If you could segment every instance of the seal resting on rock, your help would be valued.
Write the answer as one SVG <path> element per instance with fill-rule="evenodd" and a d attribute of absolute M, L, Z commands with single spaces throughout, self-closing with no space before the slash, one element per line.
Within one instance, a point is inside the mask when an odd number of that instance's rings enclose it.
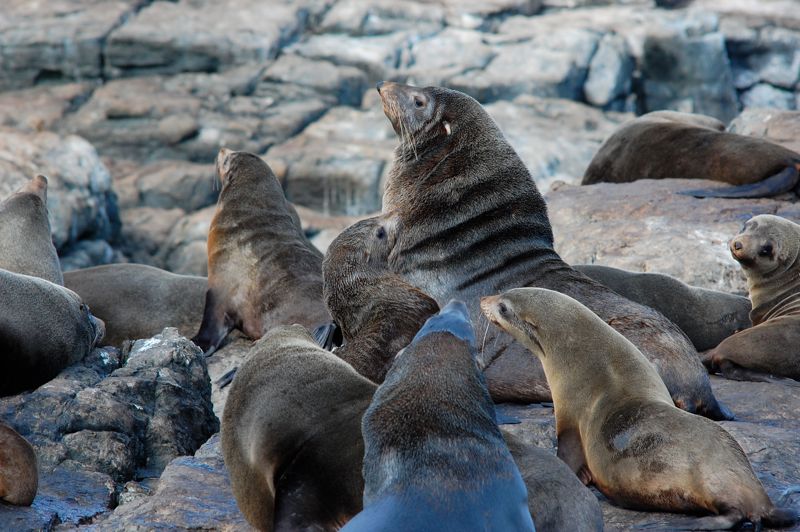
<path fill-rule="evenodd" d="M 800 297 L 800 225 L 781 217 L 770 215 L 758 215 L 746 222 L 741 233 L 730 241 L 730 253 L 740 263 L 747 279 L 749 295 L 752 305 L 750 317 L 754 326 L 726 339 L 705 357 L 707 365 L 729 378 L 749 380 L 764 380 L 763 373 L 800 380 Z"/>
<path fill-rule="evenodd" d="M 476 362 L 475 338 L 466 306 L 460 302 L 451 302 L 425 324 L 409 346 L 399 354 L 363 417 L 362 426 L 365 447 L 364 466 L 364 509 L 341 530 L 351 532 L 452 530 L 533 531 L 534 527 L 528 508 L 525 484 L 496 424 L 495 410 Z"/>
<path fill-rule="evenodd" d="M 104 342 L 108 345 L 120 346 L 125 340 L 149 338 L 159 333 L 166 327 L 176 327 L 181 335 L 188 337 L 197 331 L 202 319 L 207 282 L 205 277 L 180 275 L 142 264 L 111 264 L 64 272 L 64 285 L 77 293 L 94 314 L 105 322 Z"/>
<path fill-rule="evenodd" d="M 582 181 L 584 185 L 602 182 L 622 183 L 643 179 L 681 178 L 686 179 L 705 179 L 728 183 L 737 186 L 687 191 L 681 193 L 703 197 L 748 198 L 771 196 L 796 189 L 799 180 L 800 154 L 764 139 L 725 132 L 723 124 L 713 118 L 671 111 L 659 111 L 649 113 L 623 124 L 603 143 L 586 170 Z"/>
<path fill-rule="evenodd" d="M 519 286 L 539 286 L 557 290 L 578 299 L 636 344 L 656 367 L 679 407 L 717 419 L 733 417 L 719 405 L 711 390 L 709 377 L 690 341 L 676 325 L 651 308 L 634 303 L 568 266 L 553 249 L 553 237 L 544 201 L 524 164 L 479 103 L 463 93 L 438 87 L 419 88 L 382 81 L 378 86 L 385 113 L 401 139 L 385 189 L 382 208 L 398 217 L 398 237 L 389 257 L 390 268 L 435 299 L 440 305 L 454 297 L 467 302 L 476 330 L 484 330 L 480 358 L 493 400 L 526 402 L 550 400 L 550 391 L 540 363 L 508 335 L 481 322 L 478 298 Z"/>
<path fill-rule="evenodd" d="M 691 286 L 665 274 L 632 272 L 600 265 L 574 265 L 575 269 L 608 287 L 624 297 L 638 303 L 655 309 L 677 325 L 690 339 L 699 352 L 714 348 L 722 341 L 736 332 L 751 327 L 749 315 L 750 301 L 745 297 L 733 294 Z"/>
<path fill-rule="evenodd" d="M 202 323 L 193 341 L 208 354 L 214 351 L 231 329 L 238 328 L 254 340 L 276 325 L 299 323 L 313 330 L 321 324 L 331 321 L 322 299 L 322 255 L 307 239 L 301 229 L 298 216 L 284 195 L 280 184 L 269 166 L 258 156 L 244 152 L 236 152 L 223 148 L 217 156 L 216 165 L 222 187 L 208 237 L 208 286 Z"/>
<path fill-rule="evenodd" d="M 14 505 L 29 506 L 34 500 L 38 487 L 38 468 L 36 455 L 31 445 L 18 432 L 0 421 L 0 500 Z"/>
<path fill-rule="evenodd" d="M 561 293 L 539 288 L 520 288 L 482 299 L 481 306 L 486 316 L 524 344 L 542 361 L 553 395 L 559 455 L 584 483 L 593 484 L 612 501 L 624 507 L 687 513 L 708 513 L 716 515 L 686 521 L 681 525 L 704 530 L 730 528 L 748 521 L 757 526 L 788 526 L 798 521 L 798 512 L 773 506 L 737 441 L 716 423 L 676 408 L 658 373 L 634 345 L 575 300 Z"/>
<path fill-rule="evenodd" d="M 0 268 L 13 272 L 41 278 L 63 286 L 62 272 L 56 250 L 52 242 L 47 206 L 47 178 L 41 175 L 37 175 L 13 194 L 0 203 L 0 262 Z"/>

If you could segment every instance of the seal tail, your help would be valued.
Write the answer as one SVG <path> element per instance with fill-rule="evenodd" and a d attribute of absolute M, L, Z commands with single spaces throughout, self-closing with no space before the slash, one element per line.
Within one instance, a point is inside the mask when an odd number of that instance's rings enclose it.
<path fill-rule="evenodd" d="M 788 166 L 780 172 L 756 183 L 738 186 L 712 189 L 699 189 L 676 192 L 679 194 L 693 196 L 699 198 L 711 197 L 722 198 L 750 198 L 769 197 L 784 193 L 794 189 L 800 180 L 798 173 L 798 165 Z"/>

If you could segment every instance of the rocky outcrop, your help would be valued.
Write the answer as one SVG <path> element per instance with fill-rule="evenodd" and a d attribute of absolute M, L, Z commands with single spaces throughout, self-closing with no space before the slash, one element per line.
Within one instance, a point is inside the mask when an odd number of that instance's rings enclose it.
<path fill-rule="evenodd" d="M 766 138 L 774 142 L 800 153 L 800 111 L 784 111 L 776 109 L 761 108 L 745 110 L 730 123 L 727 129 L 729 132 Z"/>

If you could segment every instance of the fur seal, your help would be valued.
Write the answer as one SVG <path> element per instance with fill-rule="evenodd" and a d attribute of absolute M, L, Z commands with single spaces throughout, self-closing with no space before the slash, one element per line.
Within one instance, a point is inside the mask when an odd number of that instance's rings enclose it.
<path fill-rule="evenodd" d="M 559 455 L 584 483 L 593 484 L 615 503 L 625 507 L 689 513 L 708 513 L 716 515 L 685 521 L 695 529 L 729 528 L 747 521 L 759 525 L 785 526 L 797 522 L 797 512 L 773 506 L 740 446 L 723 428 L 709 420 L 683 411 L 674 406 L 668 391 L 654 368 L 635 346 L 580 303 L 561 293 L 539 288 L 520 288 L 482 299 L 481 306 L 487 317 L 527 346 L 543 363 L 553 394 Z"/>
<path fill-rule="evenodd" d="M 32 446 L 18 432 L 0 421 L 0 500 L 14 505 L 29 506 L 34 500 L 38 487 L 38 465 L 36 455 Z"/>
<path fill-rule="evenodd" d="M 800 293 L 800 225 L 781 217 L 770 215 L 758 215 L 747 221 L 741 233 L 733 238 L 730 243 L 731 255 L 740 263 L 747 279 L 749 295 L 752 303 L 750 316 L 754 327 L 740 332 L 725 340 L 706 356 L 706 363 L 713 369 L 721 371 L 726 377 L 749 380 L 762 380 L 765 373 L 800 380 Z"/>
<path fill-rule="evenodd" d="M 674 112 L 657 111 L 643 115 L 620 126 L 602 145 L 587 168 L 582 181 L 584 185 L 602 182 L 622 183 L 643 179 L 683 178 L 721 181 L 736 186 L 702 190 L 686 191 L 682 193 L 699 197 L 748 198 L 771 196 L 796 189 L 799 180 L 800 154 L 764 139 L 725 132 L 722 123 L 708 117 Z"/>
<path fill-rule="evenodd" d="M 750 302 L 746 297 L 719 291 L 690 286 L 673 277 L 664 274 L 632 272 L 600 265 L 574 265 L 575 269 L 610 288 L 622 296 L 635 302 L 655 309 L 677 325 L 689 338 L 699 352 L 714 348 L 722 341 L 736 332 L 751 327 L 749 315 Z"/>
<path fill-rule="evenodd" d="M 534 526 L 528 507 L 526 486 L 497 426 L 495 410 L 476 360 L 475 338 L 466 306 L 460 302 L 451 302 L 428 320 L 409 346 L 397 357 L 363 417 L 362 426 L 365 447 L 364 466 L 364 510 L 343 527 L 342 532 L 375 532 L 397 530 L 399 522 L 406 531 L 454 530 L 534 531 Z"/>
<path fill-rule="evenodd" d="M 254 345 L 245 363 L 238 371 L 232 385 L 223 414 L 221 429 L 221 442 L 224 461 L 230 473 L 233 492 L 240 510 L 251 525 L 261 530 L 336 530 L 360 510 L 364 482 L 361 473 L 364 446 L 360 429 L 361 417 L 369 404 L 376 386 L 339 358 L 319 347 L 303 325 L 273 327 Z"/>
<path fill-rule="evenodd" d="M 302 232 L 297 214 L 285 197 L 280 184 L 269 166 L 258 156 L 244 152 L 236 152 L 223 148 L 217 156 L 216 165 L 222 187 L 208 236 L 208 286 L 202 323 L 193 341 L 207 353 L 213 352 L 231 329 L 237 328 L 253 339 L 259 338 L 275 325 L 299 323 L 312 329 L 331 320 L 322 299 L 322 254 L 313 247 Z"/>
<path fill-rule="evenodd" d="M 0 299 L 3 303 L 3 310 L 0 314 L 0 351 L 2 355 L 0 377 L 0 396 L 13 394 L 41 385 L 54 377 L 67 366 L 83 359 L 102 338 L 104 333 L 104 323 L 93 316 L 77 294 L 63 287 L 37 277 L 14 273 L 0 269 Z"/>
<path fill-rule="evenodd" d="M 396 239 L 396 221 L 386 215 L 357 222 L 338 235 L 329 246 L 323 264 L 324 300 L 334 320 L 341 329 L 345 344 L 334 351 L 335 355 L 349 363 L 362 375 L 376 383 L 381 383 L 396 354 L 407 345 L 429 317 L 439 312 L 438 304 L 425 293 L 411 285 L 400 276 L 388 269 L 388 257 Z"/>
<path fill-rule="evenodd" d="M 189 337 L 198 330 L 203 313 L 207 281 L 205 277 L 179 275 L 157 268 L 140 264 L 111 264 L 64 272 L 64 285 L 77 293 L 94 314 L 105 322 L 104 342 L 108 345 L 120 346 L 125 340 L 132 339 L 148 338 L 161 332 L 166 327 L 176 327 L 182 335 Z"/>
<path fill-rule="evenodd" d="M 59 260 L 52 239 L 47 207 L 47 178 L 41 175 L 37 175 L 23 187 L 0 203 L 0 268 L 13 272 L 38 277 L 60 285 L 64 284 Z"/>
<path fill-rule="evenodd" d="M 524 164 L 478 101 L 460 92 L 437 87 L 419 88 L 382 81 L 378 86 L 385 112 L 401 140 L 384 190 L 383 211 L 396 214 L 399 226 L 397 240 L 389 256 L 390 268 L 442 304 L 453 297 L 467 301 L 476 329 L 484 330 L 478 302 L 481 297 L 519 286 L 540 286 L 563 292 L 579 300 L 631 340 L 655 364 L 678 406 L 717 419 L 733 417 L 719 405 L 711 390 L 709 377 L 690 341 L 678 327 L 656 311 L 626 299 L 568 266 L 553 249 L 553 236 L 544 201 Z M 550 401 L 550 391 L 540 363 L 509 335 L 487 327 L 480 360 L 494 401 Z"/>

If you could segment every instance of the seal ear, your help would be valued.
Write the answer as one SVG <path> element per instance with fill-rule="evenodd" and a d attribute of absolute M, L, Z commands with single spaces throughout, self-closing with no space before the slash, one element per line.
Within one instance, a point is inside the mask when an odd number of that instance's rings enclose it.
<path fill-rule="evenodd" d="M 451 134 L 451 126 L 449 122 L 448 121 L 444 121 L 443 124 L 444 129 L 447 136 L 450 136 Z"/>

